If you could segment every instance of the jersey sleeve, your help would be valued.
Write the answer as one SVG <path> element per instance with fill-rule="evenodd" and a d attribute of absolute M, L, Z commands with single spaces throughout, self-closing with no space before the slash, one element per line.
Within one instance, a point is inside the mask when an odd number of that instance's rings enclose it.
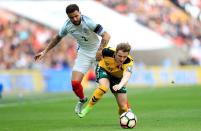
<path fill-rule="evenodd" d="M 66 36 L 68 34 L 67 27 L 67 20 L 63 25 L 59 32 L 59 36 L 62 37 Z"/>
<path fill-rule="evenodd" d="M 102 35 L 105 31 L 103 28 L 103 26 L 94 22 L 91 18 L 85 16 L 84 18 L 86 22 L 90 29 L 100 36 L 102 36 Z"/>
<path fill-rule="evenodd" d="M 112 50 L 109 46 L 108 48 L 104 48 L 102 51 L 102 55 L 103 57 L 106 56 L 112 57 L 114 54 L 114 50 Z"/>
<path fill-rule="evenodd" d="M 124 68 L 124 72 L 127 71 L 132 73 L 132 70 L 134 63 L 132 59 L 130 59 L 130 62 L 124 65 L 123 70 Z"/>

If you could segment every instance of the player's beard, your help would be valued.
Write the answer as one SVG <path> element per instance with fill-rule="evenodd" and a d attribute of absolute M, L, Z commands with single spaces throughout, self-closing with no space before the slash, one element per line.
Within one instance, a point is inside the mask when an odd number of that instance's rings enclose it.
<path fill-rule="evenodd" d="M 71 22 L 75 25 L 80 25 L 81 21 L 80 19 L 80 21 L 77 21 Z"/>
<path fill-rule="evenodd" d="M 117 65 L 120 69 L 121 66 L 122 68 L 123 62 L 119 61 L 118 60 Z"/>
<path fill-rule="evenodd" d="M 116 62 L 118 67 L 122 65 L 123 63 L 118 59 L 116 55 L 115 54 L 114 58 Z"/>

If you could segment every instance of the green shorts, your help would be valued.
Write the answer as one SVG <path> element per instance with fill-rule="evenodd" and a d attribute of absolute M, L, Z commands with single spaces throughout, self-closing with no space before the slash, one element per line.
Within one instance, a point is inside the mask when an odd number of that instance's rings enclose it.
<path fill-rule="evenodd" d="M 104 69 L 97 65 L 96 68 L 96 79 L 97 83 L 101 78 L 107 78 L 110 82 L 110 89 L 112 93 L 126 93 L 127 91 L 126 87 L 122 87 L 120 90 L 114 91 L 112 87 L 115 85 L 120 83 L 121 79 L 119 78 L 114 77 L 106 72 Z"/>

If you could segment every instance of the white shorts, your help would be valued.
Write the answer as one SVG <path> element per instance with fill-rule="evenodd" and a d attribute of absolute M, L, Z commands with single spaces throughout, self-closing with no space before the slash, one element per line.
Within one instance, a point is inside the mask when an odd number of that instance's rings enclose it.
<path fill-rule="evenodd" d="M 89 55 L 85 53 L 80 52 L 77 54 L 77 58 L 75 59 L 75 63 L 73 67 L 73 71 L 77 71 L 82 73 L 84 74 L 88 72 L 86 71 L 88 71 L 90 67 L 92 67 L 97 64 L 95 57 L 95 54 L 90 56 Z"/>

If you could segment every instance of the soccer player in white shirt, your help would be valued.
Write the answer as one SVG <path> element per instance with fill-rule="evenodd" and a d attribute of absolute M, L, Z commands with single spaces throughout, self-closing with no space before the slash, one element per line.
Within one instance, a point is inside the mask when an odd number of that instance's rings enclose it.
<path fill-rule="evenodd" d="M 63 26 L 57 35 L 51 40 L 49 44 L 43 51 L 35 55 L 35 60 L 41 60 L 47 53 L 50 50 L 58 44 L 64 36 L 65 36 L 69 33 L 77 40 L 78 44 L 78 53 L 73 68 L 71 81 L 73 90 L 76 95 L 79 99 L 78 103 L 76 104 L 75 111 L 76 113 L 80 113 L 83 105 L 87 100 L 87 98 L 84 94 L 83 89 L 81 82 L 85 74 L 95 61 L 99 61 L 101 59 L 102 55 L 102 51 L 105 46 L 106 48 L 106 46 L 110 39 L 110 35 L 105 31 L 101 25 L 94 22 L 93 20 L 86 16 L 82 15 L 80 11 L 79 12 L 79 7 L 75 4 L 71 4 L 66 7 L 66 13 L 69 19 L 67 19 Z M 101 36 L 102 37 L 101 42 L 99 40 L 97 35 Z"/>

